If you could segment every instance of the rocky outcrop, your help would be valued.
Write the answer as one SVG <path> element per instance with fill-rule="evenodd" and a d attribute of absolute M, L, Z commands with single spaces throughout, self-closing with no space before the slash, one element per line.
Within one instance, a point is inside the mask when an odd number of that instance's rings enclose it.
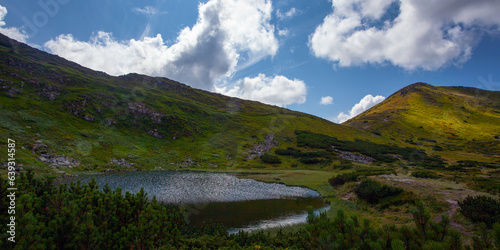
<path fill-rule="evenodd" d="M 88 114 L 88 113 L 97 109 L 93 105 L 91 97 L 83 96 L 82 99 L 76 101 L 68 102 L 64 104 L 65 107 L 67 112 L 74 115 L 75 116 L 83 119 L 86 121 L 92 122 L 95 120 L 94 116 Z"/>
<path fill-rule="evenodd" d="M 23 83 L 22 81 L 20 85 L 13 82 L 0 79 L 0 90 L 5 91 L 6 91 L 5 94 L 7 97 L 14 98 L 18 96 L 19 94 L 23 92 L 22 89 L 24 85 L 24 81 Z"/>
<path fill-rule="evenodd" d="M 94 117 L 89 115 L 84 115 L 84 120 L 92 122 L 94 121 Z"/>
<path fill-rule="evenodd" d="M 148 134 L 152 135 L 152 136 L 157 138 L 160 139 L 166 136 L 162 134 L 157 131 L 157 129 L 153 129 L 155 130 L 147 130 Z M 175 137 L 172 138 L 175 140 Z"/>
<path fill-rule="evenodd" d="M 279 143 L 275 138 L 274 134 L 270 134 L 265 136 L 265 141 L 260 143 L 255 144 L 253 148 L 249 150 L 247 157 L 249 159 L 253 159 L 262 155 L 269 152 L 272 148 L 276 147 L 280 144 Z"/>
<path fill-rule="evenodd" d="M 67 156 L 63 155 L 56 155 L 52 153 L 49 147 L 40 140 L 36 140 L 31 149 L 35 154 L 39 155 L 38 160 L 43 162 L 46 163 L 54 168 L 70 168 L 81 165 L 80 164 L 80 162 Z"/>
<path fill-rule="evenodd" d="M 113 126 L 117 124 L 115 121 L 111 120 L 106 118 L 104 121 L 104 123 L 108 126 Z"/>
<path fill-rule="evenodd" d="M 152 120 L 154 122 L 159 124 L 164 116 L 163 114 L 152 109 L 147 108 L 145 103 L 139 102 L 130 102 L 132 103 L 128 103 L 128 112 L 135 115 L 136 117 L 145 116 Z"/>
<path fill-rule="evenodd" d="M 48 91 L 50 92 L 40 92 L 39 95 L 43 97 L 49 99 L 47 100 L 53 101 L 57 99 L 60 95 L 60 93 L 58 92 L 52 91 Z"/>
<path fill-rule="evenodd" d="M 338 157 L 343 159 L 346 160 L 370 164 L 374 162 L 374 159 L 370 157 L 356 153 L 355 153 L 344 151 L 339 150 L 335 149 L 332 145 L 333 150 L 336 152 Z"/>
<path fill-rule="evenodd" d="M 107 165 L 113 165 L 122 167 L 126 167 L 129 168 L 134 166 L 135 165 L 134 163 L 130 163 L 125 160 L 126 159 L 120 158 L 114 158 L 112 159 L 111 159 L 109 164 Z"/>
<path fill-rule="evenodd" d="M 37 159 L 48 164 L 55 168 L 71 168 L 77 166 L 81 165 L 80 164 L 77 160 L 71 158 L 64 155 L 59 155 L 43 154 Z"/>

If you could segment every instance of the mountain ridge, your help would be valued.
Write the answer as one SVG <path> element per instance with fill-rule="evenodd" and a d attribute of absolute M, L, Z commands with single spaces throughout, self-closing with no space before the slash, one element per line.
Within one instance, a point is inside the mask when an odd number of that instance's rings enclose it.
<path fill-rule="evenodd" d="M 21 165 L 48 167 L 70 166 L 88 170 L 118 167 L 142 167 L 205 166 L 260 165 L 260 159 L 248 159 L 250 155 L 260 155 L 271 150 L 260 145 L 294 146 L 295 130 L 308 130 L 332 135 L 349 140 L 356 138 L 368 139 L 372 137 L 370 133 L 339 125 L 312 115 L 251 101 L 234 98 L 193 88 L 167 78 L 147 76 L 133 73 L 116 77 L 91 70 L 59 57 L 32 48 L 0 35 L 0 104 L 0 130 L 2 139 L 15 138 L 20 141 Z M 267 138 L 273 138 L 276 142 L 270 143 Z"/>
<path fill-rule="evenodd" d="M 391 162 L 402 157 L 393 152 L 403 152 L 405 161 L 411 160 L 408 153 L 412 150 L 425 159 L 440 162 L 439 157 L 443 156 L 452 163 L 456 153 L 463 153 L 467 148 L 454 148 L 455 138 L 449 134 L 425 133 L 414 127 L 419 121 L 403 119 L 407 113 L 422 111 L 421 102 L 447 108 L 455 113 L 455 108 L 449 108 L 451 102 L 440 99 L 469 100 L 464 107 L 479 115 L 478 107 L 486 105 L 489 115 L 498 112 L 498 93 L 464 88 L 437 87 L 424 83 L 416 83 L 398 90 L 384 101 L 358 116 L 340 125 L 312 115 L 254 101 L 244 100 L 193 88 L 185 84 L 163 77 L 154 77 L 133 73 L 116 77 L 86 68 L 60 57 L 43 52 L 0 35 L 0 139 L 15 138 L 20 142 L 19 158 L 21 166 L 37 167 L 48 173 L 70 171 L 100 171 L 111 169 L 202 167 L 228 168 L 277 167 L 306 167 L 333 168 L 347 160 L 358 159 L 368 159 L 363 152 L 381 161 Z M 488 162 L 495 161 L 497 152 L 496 139 L 479 138 L 474 147 L 487 141 L 490 152 L 477 152 L 472 157 Z M 333 143 L 341 148 L 332 151 L 333 146 L 311 141 L 316 139 Z M 284 150 L 285 155 L 274 154 L 275 149 Z M 481 94 L 483 98 L 474 98 L 472 92 Z M 434 106 L 433 115 L 439 113 L 439 109 Z M 260 158 L 264 153 L 269 161 Z M 496 115 L 491 122 L 498 121 Z M 440 117 L 432 119 L 443 121 Z"/>

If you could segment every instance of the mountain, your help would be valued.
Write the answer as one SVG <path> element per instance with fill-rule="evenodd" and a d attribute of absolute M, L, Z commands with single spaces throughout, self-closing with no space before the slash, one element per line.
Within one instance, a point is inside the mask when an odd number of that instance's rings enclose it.
<path fill-rule="evenodd" d="M 0 137 L 3 142 L 10 138 L 16 141 L 18 165 L 27 166 L 36 166 L 45 171 L 53 171 L 49 168 L 76 168 L 82 170 L 98 170 L 104 168 L 117 168 L 199 166 L 206 167 L 239 166 L 261 164 L 259 156 L 275 147 L 287 147 L 295 145 L 296 136 L 295 131 L 302 130 L 331 135 L 343 140 L 368 139 L 372 140 L 373 134 L 333 123 L 314 116 L 256 102 L 233 98 L 193 88 L 170 79 L 133 74 L 116 77 L 94 71 L 59 57 L 30 47 L 0 35 Z"/>
<path fill-rule="evenodd" d="M 414 84 L 400 90 L 375 107 L 341 125 L 307 114 L 261 103 L 233 98 L 193 88 L 167 78 L 130 74 L 116 77 L 92 70 L 0 35 L 0 141 L 16 140 L 16 163 L 23 167 L 34 167 L 40 173 L 60 173 L 76 171 L 96 171 L 130 169 L 173 168 L 185 167 L 196 168 L 287 168 L 300 166 L 310 168 L 337 168 L 353 161 L 364 164 L 403 162 L 415 165 L 437 165 L 460 160 L 473 160 L 491 163 L 498 162 L 500 128 L 499 93 L 460 87 L 435 87 L 422 83 Z M 8 155 L 0 154 L 0 160 L 5 163 Z M 0 150 L 7 151 L 7 144 L 0 144 Z"/>
<path fill-rule="evenodd" d="M 413 145 L 423 148 L 429 153 L 434 153 L 442 156 L 450 161 L 463 160 L 489 160 L 500 161 L 500 91 L 487 91 L 475 88 L 465 87 L 437 87 L 424 83 L 415 83 L 399 90 L 382 102 L 356 117 L 343 123 L 343 125 L 368 131 L 387 138 L 400 145 Z"/>

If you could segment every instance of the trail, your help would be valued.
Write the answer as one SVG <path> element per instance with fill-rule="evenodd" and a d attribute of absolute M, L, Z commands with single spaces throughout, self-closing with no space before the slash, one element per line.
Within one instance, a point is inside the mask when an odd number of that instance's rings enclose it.
<path fill-rule="evenodd" d="M 453 215 L 457 212 L 459 207 L 458 202 L 458 201 L 450 199 L 446 199 L 445 201 L 449 203 L 450 206 L 448 210 L 447 209 L 447 214 L 450 219 L 450 228 L 452 228 L 462 233 L 463 234 L 470 236 L 474 236 L 476 235 L 472 233 L 467 230 L 464 226 L 459 223 L 452 220 Z M 432 219 L 436 222 L 440 222 L 442 219 L 442 215 L 438 215 Z"/>

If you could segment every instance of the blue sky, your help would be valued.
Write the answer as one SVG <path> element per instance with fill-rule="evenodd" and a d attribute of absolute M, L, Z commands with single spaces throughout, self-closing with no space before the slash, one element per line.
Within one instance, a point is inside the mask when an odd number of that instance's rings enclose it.
<path fill-rule="evenodd" d="M 496 0 L 329 0 L 308 1 L 304 0 L 216 0 L 204 1 L 178 0 L 148 1 L 126 0 L 109 1 L 43 0 L 38 1 L 20 0 L 0 1 L 0 32 L 36 47 L 94 69 L 117 75 L 134 72 L 155 76 L 162 76 L 177 80 L 194 87 L 246 99 L 250 99 L 316 115 L 335 122 L 341 122 L 367 109 L 404 86 L 421 81 L 437 86 L 468 86 L 500 91 L 500 1 Z"/>

